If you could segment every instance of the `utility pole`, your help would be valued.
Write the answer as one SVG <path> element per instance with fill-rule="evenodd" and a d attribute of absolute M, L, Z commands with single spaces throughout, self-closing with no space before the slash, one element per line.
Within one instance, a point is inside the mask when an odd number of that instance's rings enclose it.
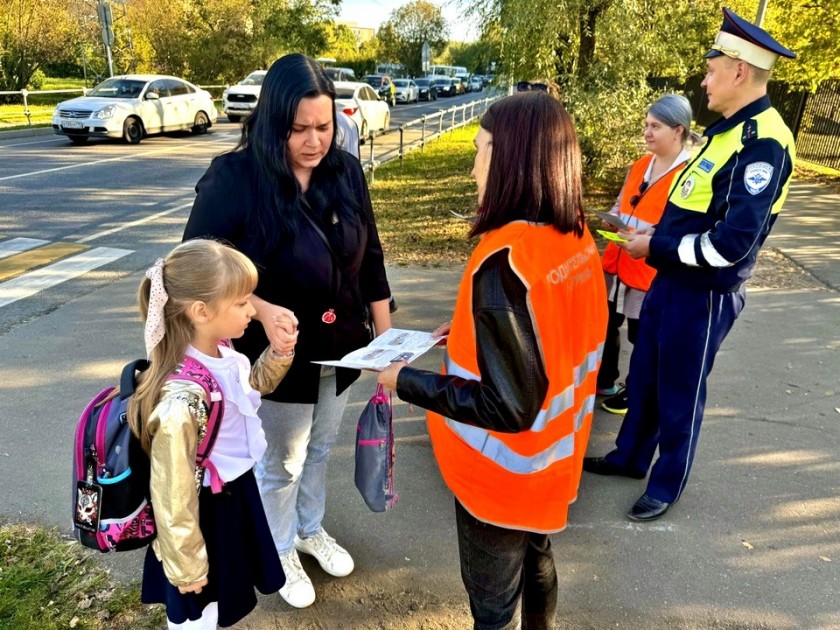
<path fill-rule="evenodd" d="M 97 7 L 97 12 L 100 24 L 102 28 L 102 37 L 106 52 L 107 61 L 109 76 L 114 76 L 112 53 L 111 48 L 114 42 L 113 19 L 110 3 L 110 0 L 99 0 Z"/>
<path fill-rule="evenodd" d="M 759 0 L 759 4 L 755 21 L 755 24 L 760 27 L 762 27 L 765 16 L 767 8 L 767 0 Z"/>

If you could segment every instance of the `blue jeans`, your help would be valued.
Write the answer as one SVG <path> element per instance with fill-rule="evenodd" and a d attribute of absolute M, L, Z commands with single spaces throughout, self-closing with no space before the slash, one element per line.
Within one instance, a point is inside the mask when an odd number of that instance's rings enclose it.
<path fill-rule="evenodd" d="M 548 630 L 554 628 L 557 600 L 558 583 L 551 545 L 548 535 L 498 527 L 476 519 L 456 500 L 456 517 L 462 578 L 468 594 L 475 630 Z"/>
<path fill-rule="evenodd" d="M 254 469 L 266 514 L 278 554 L 282 556 L 293 550 L 295 534 L 306 537 L 316 534 L 320 529 L 325 510 L 326 494 L 326 469 L 330 450 L 335 440 L 349 393 L 349 388 L 336 397 L 336 382 L 334 368 L 322 368 L 317 404 L 282 403 L 264 400 L 259 411 L 268 445 L 265 455 Z"/>

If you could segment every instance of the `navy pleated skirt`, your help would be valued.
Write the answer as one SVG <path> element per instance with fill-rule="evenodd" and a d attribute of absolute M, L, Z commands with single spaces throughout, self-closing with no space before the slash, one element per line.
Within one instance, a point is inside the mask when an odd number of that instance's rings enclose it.
<path fill-rule="evenodd" d="M 257 604 L 255 588 L 265 594 L 276 592 L 285 584 L 285 578 L 268 525 L 253 472 L 249 471 L 233 481 L 226 483 L 221 493 L 213 495 L 209 487 L 202 488 L 199 495 L 200 528 L 206 544 L 209 563 L 208 583 L 199 594 L 182 594 L 166 579 L 162 565 L 149 546 L 145 560 L 141 597 L 144 603 L 161 603 L 166 605 L 168 619 L 175 623 L 199 619 L 204 608 L 213 601 L 218 601 L 219 625 L 223 627 L 233 625 L 251 612 Z"/>

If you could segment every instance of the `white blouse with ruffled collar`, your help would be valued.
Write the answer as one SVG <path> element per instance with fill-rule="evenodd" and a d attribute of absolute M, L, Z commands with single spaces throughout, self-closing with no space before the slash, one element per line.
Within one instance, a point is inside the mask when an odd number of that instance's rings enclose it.
<path fill-rule="evenodd" d="M 208 368 L 219 383 L 224 397 L 224 414 L 210 459 L 216 467 L 221 478 L 225 482 L 233 481 L 253 467 L 255 463 L 261 459 L 267 447 L 265 435 L 257 411 L 261 403 L 260 393 L 252 388 L 249 381 L 251 367 L 247 357 L 231 348 L 220 346 L 221 358 L 206 355 L 190 345 L 187 350 L 187 354 L 198 360 Z M 209 478 L 205 474 L 204 485 L 209 485 Z"/>

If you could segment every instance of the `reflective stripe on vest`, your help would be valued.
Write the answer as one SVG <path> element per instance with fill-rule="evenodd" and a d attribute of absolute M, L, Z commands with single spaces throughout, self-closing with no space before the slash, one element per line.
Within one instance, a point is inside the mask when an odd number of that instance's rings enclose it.
<path fill-rule="evenodd" d="M 571 456 L 574 451 L 574 434 L 570 434 L 536 455 L 524 456 L 514 451 L 485 429 L 446 418 L 447 425 L 463 439 L 467 444 L 505 469 L 518 474 L 523 474 L 543 470 L 558 460 Z M 545 429 L 546 417 L 555 418 L 572 407 L 574 403 L 574 386 L 570 386 L 561 394 L 553 398 L 548 409 L 543 409 L 538 416 L 543 426 L 536 430 Z M 586 398 L 575 416 L 574 431 L 579 431 L 586 416 L 594 411 L 595 394 Z M 480 377 L 460 367 L 447 356 L 446 361 L 446 374 L 480 381 Z M 584 375 L 598 368 L 597 357 L 593 368 L 588 368 Z M 586 365 L 582 365 L 574 371 L 579 374 Z M 599 353 L 590 353 L 597 356 Z"/>
<path fill-rule="evenodd" d="M 591 373 L 597 373 L 604 347 L 604 343 L 600 343 L 597 350 L 588 353 L 583 363 L 574 368 L 575 382 L 560 393 L 551 398 L 547 407 L 539 412 L 533 424 L 529 430 L 537 432 L 544 430 L 549 423 L 573 407 L 574 403 L 574 395 L 576 388 L 580 387 Z M 466 379 L 480 381 L 480 376 L 471 372 L 460 366 L 452 360 L 447 350 L 444 362 L 447 374 L 461 377 Z M 578 430 L 583 417 L 579 414 L 575 429 Z"/>
<path fill-rule="evenodd" d="M 673 168 L 656 181 L 640 195 L 638 192 L 644 180 L 644 176 L 655 155 L 649 154 L 637 160 L 631 168 L 621 192 L 619 214 L 622 221 L 635 230 L 650 228 L 658 223 L 663 213 L 674 178 L 684 167 L 685 162 Z M 644 258 L 634 259 L 625 253 L 617 244 L 609 242 L 604 250 L 602 258 L 602 268 L 608 273 L 617 275 L 623 284 L 642 291 L 648 291 L 656 273 L 655 269 L 647 265 Z M 631 199 L 638 194 L 639 199 L 635 207 L 630 203 Z"/>

